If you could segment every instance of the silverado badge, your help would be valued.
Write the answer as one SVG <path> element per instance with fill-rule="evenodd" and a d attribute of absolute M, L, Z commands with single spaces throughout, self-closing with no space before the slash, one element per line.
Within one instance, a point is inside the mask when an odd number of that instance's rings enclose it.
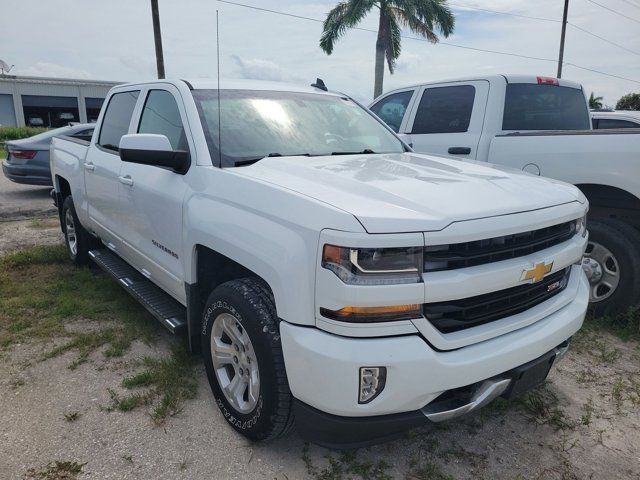
<path fill-rule="evenodd" d="M 541 262 L 534 265 L 534 268 L 526 270 L 523 270 L 520 281 L 528 281 L 531 283 L 536 283 L 542 280 L 546 274 L 552 270 L 553 264 L 553 260 L 549 263 Z"/>

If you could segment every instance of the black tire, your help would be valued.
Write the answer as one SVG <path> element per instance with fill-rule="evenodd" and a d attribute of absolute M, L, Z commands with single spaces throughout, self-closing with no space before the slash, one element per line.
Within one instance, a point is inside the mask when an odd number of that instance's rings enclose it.
<path fill-rule="evenodd" d="M 293 423 L 292 398 L 287 379 L 279 333 L 279 324 L 271 291 L 263 282 L 255 278 L 245 278 L 225 283 L 217 287 L 210 295 L 205 305 L 201 332 L 203 357 L 209 382 L 217 404 L 224 417 L 235 430 L 251 440 L 260 441 L 269 440 L 283 436 L 291 431 Z M 214 368 L 211 342 L 214 323 L 223 314 L 231 314 L 250 339 L 259 372 L 259 391 L 256 404 L 251 411 L 242 412 L 231 403 L 223 392 Z M 234 363 L 238 363 L 234 356 Z"/>
<path fill-rule="evenodd" d="M 594 313 L 599 316 L 610 314 L 614 315 L 626 311 L 631 307 L 640 305 L 640 233 L 630 225 L 615 219 L 600 219 L 588 221 L 589 243 L 586 254 L 587 258 L 593 250 L 593 242 L 601 245 L 610 251 L 613 255 L 619 271 L 619 281 L 617 286 L 609 296 L 600 301 L 591 303 Z"/>
<path fill-rule="evenodd" d="M 77 265 L 86 265 L 89 261 L 88 251 L 95 247 L 96 242 L 95 238 L 82 226 L 77 216 L 71 195 L 64 199 L 60 216 L 68 255 L 71 261 Z M 70 214 L 70 218 L 66 217 Z M 72 232 L 71 225 L 74 231 Z"/>

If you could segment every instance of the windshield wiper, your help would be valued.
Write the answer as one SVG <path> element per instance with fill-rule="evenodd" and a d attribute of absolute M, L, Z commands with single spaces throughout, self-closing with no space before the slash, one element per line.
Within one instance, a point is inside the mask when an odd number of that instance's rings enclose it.
<path fill-rule="evenodd" d="M 346 155 L 367 154 L 374 154 L 376 153 L 372 150 L 367 148 L 361 151 L 356 152 L 344 151 L 340 151 L 332 152 L 331 154 L 332 156 L 337 155 Z"/>
<path fill-rule="evenodd" d="M 259 161 L 265 158 L 275 157 L 292 156 L 305 156 L 310 157 L 311 155 L 310 153 L 288 154 L 284 155 L 278 152 L 274 152 L 260 157 L 250 159 L 240 160 L 234 162 L 234 166 L 245 166 L 250 165 Z"/>

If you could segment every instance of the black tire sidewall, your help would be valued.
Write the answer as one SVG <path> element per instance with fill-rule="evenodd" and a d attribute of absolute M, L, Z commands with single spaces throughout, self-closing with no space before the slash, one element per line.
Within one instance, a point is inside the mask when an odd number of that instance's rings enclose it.
<path fill-rule="evenodd" d="M 70 260 L 75 264 L 81 265 L 87 263 L 88 255 L 88 240 L 80 223 L 76 213 L 74 203 L 72 197 L 69 196 L 64 199 L 61 215 L 61 219 L 63 223 L 63 228 L 65 244 Z M 77 253 L 74 255 L 71 251 L 68 240 L 66 229 L 66 214 L 69 209 L 73 218 L 74 224 L 76 230 L 77 248 Z"/>
<path fill-rule="evenodd" d="M 237 431 L 253 440 L 261 440 L 268 437 L 273 429 L 272 419 L 277 413 L 278 401 L 277 380 L 271 346 L 268 338 L 269 332 L 264 331 L 258 314 L 238 291 L 223 285 L 212 292 L 204 308 L 202 327 L 202 354 L 209 382 L 217 404 L 226 421 L 232 425 Z M 253 411 L 247 414 L 237 411 L 227 400 L 219 385 L 213 366 L 210 343 L 212 328 L 215 319 L 222 313 L 228 313 L 237 318 L 239 322 L 249 335 L 257 358 L 260 378 L 260 390 L 257 404 Z"/>
<path fill-rule="evenodd" d="M 600 244 L 610 250 L 617 262 L 620 270 L 620 278 L 617 288 L 610 297 L 600 302 L 590 304 L 597 315 L 620 313 L 640 303 L 640 234 L 632 227 L 616 220 L 602 219 L 590 222 L 588 226 L 589 234 L 589 240 Z"/>

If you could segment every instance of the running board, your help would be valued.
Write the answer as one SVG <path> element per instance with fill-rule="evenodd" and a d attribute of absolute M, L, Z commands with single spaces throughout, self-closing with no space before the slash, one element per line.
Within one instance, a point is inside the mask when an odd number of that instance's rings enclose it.
<path fill-rule="evenodd" d="M 179 334 L 185 332 L 187 327 L 186 316 L 186 308 L 162 290 L 114 253 L 106 249 L 88 251 L 90 258 L 101 268 L 112 277 L 117 280 L 120 285 L 140 303 L 173 334 Z"/>

